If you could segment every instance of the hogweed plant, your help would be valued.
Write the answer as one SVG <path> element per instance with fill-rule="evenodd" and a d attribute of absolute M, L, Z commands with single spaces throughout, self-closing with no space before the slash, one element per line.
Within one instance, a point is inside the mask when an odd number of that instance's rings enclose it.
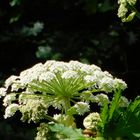
<path fill-rule="evenodd" d="M 45 64 L 40 63 L 26 70 L 21 72 L 19 76 L 13 75 L 6 80 L 4 86 L 0 88 L 0 95 L 3 99 L 3 106 L 5 107 L 5 111 L 4 118 L 6 119 L 10 117 L 14 116 L 17 111 L 22 114 L 21 121 L 31 123 L 29 122 L 33 122 L 39 124 L 37 131 L 36 140 L 78 140 L 107 139 L 120 138 L 126 135 L 120 135 L 118 126 L 116 122 L 120 125 L 124 123 L 127 116 L 131 112 L 136 108 L 140 107 L 140 100 L 136 100 L 137 104 L 132 104 L 132 107 L 128 109 L 126 114 L 125 110 L 131 103 L 125 97 L 121 95 L 122 91 L 127 88 L 127 84 L 123 80 L 113 77 L 110 73 L 106 71 L 102 71 L 100 67 L 93 65 L 84 64 L 77 61 L 63 62 L 56 61 L 52 60 L 48 60 Z M 79 128 L 77 126 L 79 122 L 77 121 L 75 116 L 79 116 L 80 117 L 84 116 L 83 123 L 83 127 Z M 94 104 L 97 104 L 101 110 L 99 112 L 95 112 L 91 109 L 94 108 Z M 135 132 L 135 136 L 139 136 L 139 133 Z M 112 132 L 109 135 L 109 129 Z M 140 115 L 138 112 L 137 116 Z M 138 110 L 137 108 L 135 114 Z"/>

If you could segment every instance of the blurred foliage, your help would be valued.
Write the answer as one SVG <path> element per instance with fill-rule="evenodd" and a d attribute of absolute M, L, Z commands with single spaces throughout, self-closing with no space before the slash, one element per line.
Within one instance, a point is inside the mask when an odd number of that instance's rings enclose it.
<path fill-rule="evenodd" d="M 139 93 L 139 77 L 140 79 L 138 60 L 139 56 L 140 30 L 139 24 L 140 22 L 138 18 L 134 18 L 130 23 L 122 23 L 120 18 L 117 15 L 119 6 L 117 1 L 107 0 L 33 0 L 1 0 L 0 3 L 0 74 L 0 85 L 2 85 L 4 80 L 12 74 L 17 74 L 22 70 L 31 66 L 39 61 L 46 61 L 46 59 L 51 59 L 68 61 L 74 59 L 88 63 L 93 63 L 124 79 L 128 83 L 129 91 L 129 97 L 132 97 Z M 140 0 L 137 0 L 135 7 L 140 12 Z M 128 74 L 131 80 L 128 82 Z M 129 62 L 127 61 L 129 56 Z"/>
<path fill-rule="evenodd" d="M 31 27 L 24 26 L 21 30 L 21 34 L 25 35 L 26 36 L 37 36 L 38 34 L 38 33 L 42 32 L 43 28 L 43 23 L 37 22 L 33 23 L 33 26 Z"/>
<path fill-rule="evenodd" d="M 12 6 L 20 5 L 21 1 L 22 0 L 12 0 L 8 3 Z"/>

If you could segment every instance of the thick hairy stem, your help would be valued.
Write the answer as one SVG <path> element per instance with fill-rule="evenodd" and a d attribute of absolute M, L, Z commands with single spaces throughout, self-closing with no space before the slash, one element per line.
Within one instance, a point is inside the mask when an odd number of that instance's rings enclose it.
<path fill-rule="evenodd" d="M 70 102 L 71 101 L 67 98 L 65 98 L 64 101 L 64 108 L 65 114 L 70 107 L 71 107 Z"/>

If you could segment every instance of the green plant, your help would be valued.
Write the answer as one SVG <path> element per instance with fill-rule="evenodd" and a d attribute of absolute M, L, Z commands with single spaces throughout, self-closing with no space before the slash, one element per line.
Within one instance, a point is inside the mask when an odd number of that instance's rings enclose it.
<path fill-rule="evenodd" d="M 138 140 L 140 137 L 140 125 L 139 121 L 140 117 L 140 98 L 138 97 L 133 101 L 127 102 L 129 101 L 125 98 L 121 96 L 120 92 L 117 92 L 114 96 L 111 103 L 110 104 L 106 103 L 102 109 L 101 114 L 101 120 L 102 120 L 99 124 L 100 131 L 103 136 L 103 137 L 113 139 L 117 138 L 117 137 L 124 140 L 125 139 L 129 140 L 133 139 L 134 140 Z M 122 99 L 124 103 L 122 105 Z"/>
<path fill-rule="evenodd" d="M 37 64 L 31 68 L 21 72 L 19 76 L 12 76 L 7 79 L 5 83 L 4 87 L 0 88 L 0 95 L 5 96 L 3 100 L 3 104 L 5 107 L 5 112 L 4 119 L 11 117 L 18 111 L 20 111 L 22 115 L 21 119 L 23 122 L 27 121 L 28 123 L 32 122 L 40 124 L 37 135 L 36 139 L 48 139 L 51 137 L 51 133 L 56 133 L 56 138 L 61 139 L 70 137 L 69 139 L 73 139 L 72 136 L 66 135 L 66 130 L 76 134 L 77 136 L 73 135 L 76 137 L 86 138 L 80 131 L 76 129 L 76 123 L 75 114 L 80 116 L 92 112 L 91 107 L 90 109 L 91 104 L 96 103 L 100 106 L 105 106 L 110 103 L 109 97 L 114 91 L 114 99 L 110 108 L 110 113 L 109 120 L 111 120 L 115 111 L 115 109 L 119 99 L 118 93 L 122 92 L 127 86 L 123 80 L 115 78 L 109 73 L 106 71 L 102 71 L 99 66 L 94 65 L 90 65 L 81 63 L 77 61 L 62 62 L 50 60 L 43 64 L 41 63 Z M 95 113 L 95 121 L 96 122 L 90 125 L 96 124 L 97 126 L 94 126 L 95 131 L 98 131 L 98 125 L 101 121 L 100 120 L 100 115 L 96 115 L 99 113 Z M 105 110 L 101 115 L 101 120 L 107 121 L 102 114 L 105 114 L 106 110 L 102 109 Z M 87 119 L 85 118 L 84 122 L 84 126 L 87 127 Z M 50 113 L 50 108 L 54 108 L 55 111 Z M 66 129 L 62 134 L 61 129 Z M 104 126 L 103 122 L 102 129 Z"/>

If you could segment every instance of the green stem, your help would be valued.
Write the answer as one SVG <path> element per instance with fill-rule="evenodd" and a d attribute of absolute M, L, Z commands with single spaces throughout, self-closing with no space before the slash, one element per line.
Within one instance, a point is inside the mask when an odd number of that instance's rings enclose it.
<path fill-rule="evenodd" d="M 70 103 L 70 99 L 66 98 L 62 101 L 64 101 L 64 108 L 65 114 L 70 107 L 71 107 Z"/>
<path fill-rule="evenodd" d="M 78 103 L 72 99 L 69 100 L 75 104 Z M 80 99 L 80 98 L 79 97 L 79 99 Z"/>
<path fill-rule="evenodd" d="M 58 123 L 58 121 L 57 121 L 50 116 L 48 115 L 46 115 L 46 119 L 50 121 L 52 121 L 56 123 Z"/>

